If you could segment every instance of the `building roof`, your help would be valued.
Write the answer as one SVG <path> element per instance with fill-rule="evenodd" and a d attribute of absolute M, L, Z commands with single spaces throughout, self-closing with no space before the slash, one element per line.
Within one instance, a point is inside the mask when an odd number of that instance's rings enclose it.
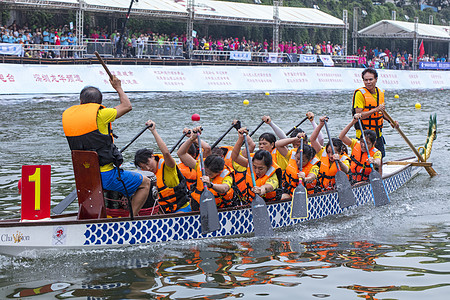
<path fill-rule="evenodd" d="M 211 23 L 230 24 L 255 24 L 269 26 L 274 25 L 274 7 L 266 5 L 252 4 L 231 2 L 208 0 L 195 0 L 195 21 L 203 21 Z M 2 0 L 2 2 L 16 8 L 35 8 L 37 7 L 45 9 L 70 9 L 74 10 L 79 9 L 81 5 L 84 10 L 92 12 L 121 14 L 125 15 L 130 4 L 130 0 L 20 0 Z M 284 7 L 279 7 L 279 11 L 280 25 L 292 27 L 314 27 L 337 28 L 344 28 L 345 24 L 342 20 L 316 9 L 310 8 Z M 188 19 L 187 4 L 187 0 L 140 0 L 133 4 L 131 15 L 140 16 L 150 16 L 158 18 Z"/>
<path fill-rule="evenodd" d="M 410 39 L 414 38 L 414 23 L 410 22 L 387 20 L 382 20 L 363 29 L 358 32 L 358 37 L 387 38 Z M 419 39 L 441 41 L 450 41 L 450 26 L 442 26 L 419 23 L 418 26 L 417 38 Z"/>

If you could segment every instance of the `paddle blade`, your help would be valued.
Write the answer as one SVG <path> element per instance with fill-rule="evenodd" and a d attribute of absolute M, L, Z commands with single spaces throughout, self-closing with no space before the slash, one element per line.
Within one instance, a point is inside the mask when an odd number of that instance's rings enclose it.
<path fill-rule="evenodd" d="M 356 200 L 352 190 L 352 188 L 347 176 L 343 171 L 338 171 L 335 176 L 337 191 L 338 191 L 339 203 L 341 209 L 351 206 L 356 204 Z"/>
<path fill-rule="evenodd" d="M 369 176 L 369 180 L 372 187 L 373 194 L 375 206 L 380 206 L 388 204 L 390 201 L 388 194 L 384 186 L 381 175 L 375 170 L 372 170 L 372 171 Z"/>
<path fill-rule="evenodd" d="M 61 214 L 77 197 L 77 191 L 75 190 L 73 190 L 70 194 L 54 207 L 51 211 L 54 214 Z"/>
<path fill-rule="evenodd" d="M 271 226 L 270 218 L 265 201 L 258 195 L 256 195 L 252 202 L 252 211 L 254 228 L 255 232 L 255 236 L 269 236 L 273 234 L 272 224 Z"/>
<path fill-rule="evenodd" d="M 200 208 L 201 228 L 202 234 L 206 234 L 220 229 L 220 226 L 218 213 L 215 198 L 211 191 L 210 191 L 205 188 L 201 195 L 200 200 Z"/>
<path fill-rule="evenodd" d="M 308 217 L 308 200 L 306 188 L 301 184 L 299 184 L 295 190 L 294 190 L 291 207 L 291 219 L 306 218 Z"/>

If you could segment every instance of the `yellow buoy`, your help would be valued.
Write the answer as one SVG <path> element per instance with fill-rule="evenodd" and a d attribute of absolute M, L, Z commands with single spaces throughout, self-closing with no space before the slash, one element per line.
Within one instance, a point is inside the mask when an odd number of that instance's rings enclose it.
<path fill-rule="evenodd" d="M 397 99 L 399 98 L 399 95 L 397 94 L 393 97 Z"/>
<path fill-rule="evenodd" d="M 416 110 L 417 109 L 421 109 L 421 104 L 417 102 L 415 105 Z"/>
<path fill-rule="evenodd" d="M 249 105 L 249 100 L 245 99 L 243 102 L 244 105 Z"/>
<path fill-rule="evenodd" d="M 265 92 L 265 96 L 266 94 L 267 96 L 271 94 L 269 92 Z"/>

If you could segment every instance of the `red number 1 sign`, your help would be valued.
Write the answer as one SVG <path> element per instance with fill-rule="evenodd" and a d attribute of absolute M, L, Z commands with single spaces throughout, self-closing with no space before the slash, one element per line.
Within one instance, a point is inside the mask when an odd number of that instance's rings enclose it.
<path fill-rule="evenodd" d="M 22 166 L 22 196 L 21 219 L 24 220 L 37 220 L 51 217 L 50 216 L 51 174 L 51 165 L 28 165 L 26 166 Z"/>

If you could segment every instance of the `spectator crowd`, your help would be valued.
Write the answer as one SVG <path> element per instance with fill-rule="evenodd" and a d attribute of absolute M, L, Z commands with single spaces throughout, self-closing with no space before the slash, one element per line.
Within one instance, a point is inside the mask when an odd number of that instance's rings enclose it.
<path fill-rule="evenodd" d="M 134 57 L 141 58 L 147 56 L 182 56 L 189 50 L 222 51 L 274 52 L 273 42 L 267 39 L 263 41 L 234 37 L 219 38 L 211 36 L 193 37 L 192 44 L 188 44 L 186 33 L 180 34 L 155 33 L 149 30 L 143 33 L 128 33 L 121 40 L 119 31 L 115 30 L 110 34 L 108 28 L 93 27 L 87 27 L 83 40 L 92 42 L 105 43 L 111 43 L 114 56 L 125 57 Z M 0 43 L 15 43 L 27 45 L 61 45 L 63 50 L 67 46 L 71 46 L 80 44 L 77 39 L 75 29 L 70 25 L 58 26 L 34 27 L 30 29 L 28 23 L 21 27 L 14 22 L 9 26 L 0 25 Z M 399 69 L 407 69 L 412 68 L 413 59 L 412 54 L 400 49 L 393 50 L 377 48 L 369 49 L 365 46 L 358 49 L 358 61 L 354 63 L 355 66 L 364 67 Z M 277 47 L 278 52 L 289 55 L 298 54 L 323 54 L 339 56 L 345 55 L 340 44 L 325 41 L 314 43 L 307 41 L 303 42 L 291 41 L 280 41 Z M 72 51 L 57 50 L 51 51 L 42 50 L 33 52 L 25 51 L 23 56 L 50 58 L 76 58 L 76 52 Z M 448 61 L 447 57 L 443 56 L 424 54 L 420 61 Z M 219 56 L 204 56 L 197 58 L 216 59 Z M 119 47 L 118 41 L 122 41 L 122 47 Z"/>

